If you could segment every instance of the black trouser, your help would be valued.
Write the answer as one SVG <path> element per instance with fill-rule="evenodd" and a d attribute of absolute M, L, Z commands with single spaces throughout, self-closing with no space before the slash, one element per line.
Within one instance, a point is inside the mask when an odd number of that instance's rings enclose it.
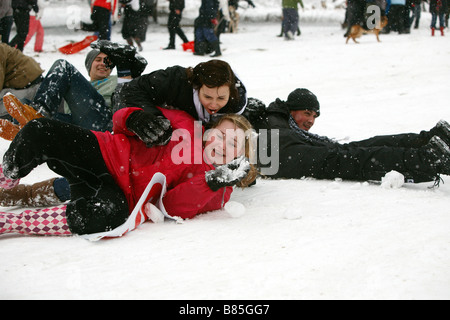
<path fill-rule="evenodd" d="M 23 51 L 25 42 L 29 29 L 29 21 L 30 17 L 28 9 L 15 9 L 13 12 L 13 16 L 17 34 L 11 41 L 9 45 L 16 48 L 21 51 Z"/>
<path fill-rule="evenodd" d="M 291 178 L 298 179 L 304 177 L 313 177 L 319 179 L 332 179 L 339 178 L 360 181 L 374 180 L 379 181 L 389 172 L 394 170 L 403 174 L 406 180 L 417 182 L 426 182 L 435 180 L 438 174 L 425 153 L 421 148 L 432 138 L 432 133 L 424 132 L 419 135 L 415 134 L 409 134 L 377 137 L 362 141 L 341 145 L 340 144 L 315 146 L 299 143 L 291 130 L 281 130 L 279 138 L 280 143 L 279 152 L 280 165 L 278 173 L 272 177 L 277 178 Z"/>
<path fill-rule="evenodd" d="M 185 43 L 189 42 L 186 36 L 180 26 L 180 22 L 182 18 L 181 14 L 179 15 L 172 11 L 170 11 L 168 19 L 168 28 L 170 37 L 169 46 L 175 46 L 175 39 L 176 33 L 181 38 L 184 43 Z"/>
<path fill-rule="evenodd" d="M 9 38 L 11 29 L 13 22 L 13 18 L 12 16 L 8 16 L 0 19 L 0 32 L 1 42 L 4 43 L 8 44 L 9 42 Z"/>
<path fill-rule="evenodd" d="M 82 23 L 82 30 L 87 31 L 98 32 L 98 40 L 110 40 L 110 22 L 111 14 L 108 9 L 102 7 L 94 6 L 93 11 L 91 15 L 91 20 L 94 22 L 91 24 Z"/>
<path fill-rule="evenodd" d="M 389 15 L 388 18 L 388 27 L 390 31 L 397 31 L 400 33 L 404 32 L 405 30 L 404 16 L 405 6 L 403 5 L 392 5 L 390 9 Z"/>
<path fill-rule="evenodd" d="M 87 234 L 108 231 L 124 223 L 130 214 L 126 198 L 119 186 L 115 182 L 104 162 L 97 139 L 91 131 L 69 124 L 46 118 L 30 121 L 17 135 L 4 156 L 3 164 L 5 175 L 15 179 L 24 177 L 40 164 L 47 163 L 48 167 L 56 173 L 64 177 L 69 181 L 71 192 L 71 200 L 67 206 L 67 221 L 72 234 Z"/>

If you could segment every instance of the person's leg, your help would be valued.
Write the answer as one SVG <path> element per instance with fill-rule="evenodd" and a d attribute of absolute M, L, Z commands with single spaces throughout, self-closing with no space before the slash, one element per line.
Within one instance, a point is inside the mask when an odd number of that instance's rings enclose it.
<path fill-rule="evenodd" d="M 101 40 L 110 40 L 111 32 L 111 15 L 110 11 L 104 8 L 99 7 L 95 7 L 97 8 L 97 15 L 96 15 L 98 30 L 98 39 Z"/>
<path fill-rule="evenodd" d="M 0 234 L 16 233 L 26 235 L 52 235 L 65 236 L 72 235 L 66 217 L 66 205 L 62 205 L 55 207 L 42 209 L 26 210 L 21 213 L 12 213 L 0 212 Z"/>
<path fill-rule="evenodd" d="M 41 52 L 43 51 L 44 37 L 45 33 L 44 29 L 40 20 L 37 20 L 36 23 L 36 36 L 34 50 L 36 52 Z"/>
<path fill-rule="evenodd" d="M 29 12 L 26 10 L 16 9 L 13 14 L 14 20 L 14 22 L 16 26 L 16 30 L 17 34 L 16 35 L 13 39 L 10 44 L 10 46 L 15 47 L 19 50 L 23 51 L 25 41 L 28 33 L 29 27 Z"/>
<path fill-rule="evenodd" d="M 104 162 L 97 139 L 91 131 L 58 121 L 45 118 L 30 121 L 18 134 L 4 155 L 3 168 L 5 176 L 12 179 L 16 179 L 26 176 L 37 166 L 45 162 L 51 170 L 67 179 L 70 185 L 71 200 L 67 206 L 67 219 L 71 232 L 77 234 L 82 234 L 109 231 L 125 222 L 129 214 L 128 204 L 125 196 L 109 172 Z"/>
<path fill-rule="evenodd" d="M 287 33 L 289 32 L 290 28 L 290 13 L 288 9 L 287 8 L 283 8 L 283 15 L 282 28 L 284 32 L 284 36 L 287 37 Z"/>
<path fill-rule="evenodd" d="M 26 39 L 24 43 L 24 47 L 28 44 L 37 31 L 37 21 L 35 16 L 30 16 L 29 23 L 29 28 L 28 33 Z"/>
<path fill-rule="evenodd" d="M 441 35 L 444 36 L 445 21 L 444 20 L 444 13 L 441 13 L 440 11 L 439 16 L 439 20 Z"/>
<path fill-rule="evenodd" d="M 414 148 L 418 148 L 422 147 L 427 144 L 434 135 L 428 131 L 424 131 L 419 134 L 405 134 L 391 135 L 379 136 L 373 137 L 365 140 L 353 142 L 342 146 L 357 147 L 373 147 L 382 146 L 391 147 Z"/>
<path fill-rule="evenodd" d="M 407 180 L 413 180 L 416 182 L 434 181 L 440 172 L 445 174 L 445 172 L 440 171 L 438 158 L 432 155 L 428 146 L 420 149 L 384 147 L 355 148 L 325 147 L 318 147 L 302 145 L 282 146 L 280 148 L 280 168 L 275 178 L 288 178 L 299 179 L 303 177 L 311 177 L 319 179 L 331 179 L 340 178 L 348 180 L 364 181 L 371 180 L 381 181 L 381 178 L 387 173 L 394 170 L 403 174 Z"/>
<path fill-rule="evenodd" d="M 169 44 L 167 48 L 165 49 L 175 49 L 175 37 L 176 33 L 175 29 L 176 27 L 176 23 L 175 18 L 176 20 L 176 15 L 175 13 L 171 11 L 169 14 L 168 21 L 169 40 Z"/>
<path fill-rule="evenodd" d="M 292 34 L 296 34 L 297 31 L 299 27 L 298 28 L 299 22 L 299 17 L 298 10 L 294 9 L 292 11 L 292 19 L 291 30 Z"/>
<path fill-rule="evenodd" d="M 11 30 L 13 23 L 13 18 L 12 16 L 8 16 L 1 19 L 0 20 L 0 32 L 1 42 L 4 43 L 8 44 Z"/>
<path fill-rule="evenodd" d="M 219 40 L 218 39 L 214 32 L 214 29 L 212 28 L 204 28 L 203 33 L 207 42 L 210 44 L 215 53 L 212 55 L 210 56 L 212 57 L 216 57 L 221 56 L 221 52 Z"/>
<path fill-rule="evenodd" d="M 182 15 L 180 14 L 181 15 L 176 15 L 175 20 L 175 31 L 178 36 L 182 39 L 183 43 L 185 43 L 189 42 L 189 41 L 184 32 L 180 26 L 181 18 L 182 20 Z"/>
<path fill-rule="evenodd" d="M 33 100 L 32 106 L 39 112 L 46 116 L 77 125 L 90 130 L 103 131 L 110 129 L 112 115 L 111 111 L 106 104 L 104 98 L 99 94 L 88 80 L 71 64 L 65 60 L 60 59 L 55 62 L 42 82 Z M 67 103 L 71 112 L 70 118 L 66 115 L 61 115 L 58 110 L 63 99 Z"/>

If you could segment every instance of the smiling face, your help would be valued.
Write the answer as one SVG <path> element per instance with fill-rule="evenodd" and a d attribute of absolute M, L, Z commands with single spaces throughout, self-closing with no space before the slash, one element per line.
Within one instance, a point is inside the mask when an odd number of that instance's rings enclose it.
<path fill-rule="evenodd" d="M 318 116 L 316 112 L 315 111 L 305 110 L 299 110 L 297 111 L 291 111 L 291 114 L 297 124 L 299 128 L 304 130 L 309 131 L 314 124 L 316 119 Z"/>
<path fill-rule="evenodd" d="M 237 127 L 232 121 L 224 120 L 215 128 L 205 132 L 205 148 L 204 152 L 205 160 L 211 164 L 220 165 L 228 163 L 240 156 L 245 155 L 245 141 L 246 143 L 245 133 L 243 129 Z"/>
<path fill-rule="evenodd" d="M 215 114 L 227 104 L 229 100 L 230 96 L 230 88 L 226 85 L 218 87 L 210 88 L 204 85 L 199 89 L 199 99 L 202 105 L 209 114 Z"/>
<path fill-rule="evenodd" d="M 101 80 L 106 78 L 109 77 L 112 71 L 111 69 L 107 68 L 104 62 L 104 58 L 108 56 L 104 53 L 100 53 L 94 60 L 91 66 L 90 72 L 89 75 L 91 79 L 91 81 Z"/>

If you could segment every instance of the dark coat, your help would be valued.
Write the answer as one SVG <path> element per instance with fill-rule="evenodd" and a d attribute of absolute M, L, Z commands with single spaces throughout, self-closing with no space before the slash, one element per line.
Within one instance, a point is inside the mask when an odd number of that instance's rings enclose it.
<path fill-rule="evenodd" d="M 178 10 L 182 11 L 185 7 L 185 1 L 183 0 L 168 0 L 170 1 L 169 6 L 169 10 L 172 11 Z"/>
<path fill-rule="evenodd" d="M 433 13 L 438 13 L 445 14 L 447 11 L 448 1 L 446 0 L 440 0 L 442 1 L 434 0 L 430 0 L 429 5 L 430 3 L 430 12 Z M 439 2 L 441 3 L 438 3 Z"/>
<path fill-rule="evenodd" d="M 15 9 L 24 9 L 30 11 L 33 9 L 36 13 L 39 11 L 37 0 L 13 0 L 12 3 L 12 8 Z"/>
<path fill-rule="evenodd" d="M 150 113 L 159 114 L 159 110 L 155 107 L 169 107 L 185 111 L 196 119 L 200 119 L 194 100 L 194 93 L 192 85 L 188 80 L 187 69 L 180 66 L 174 66 L 166 69 L 158 70 L 135 79 L 125 84 L 122 88 L 120 94 L 121 104 L 125 107 L 139 107 Z M 219 114 L 232 113 L 241 113 L 245 109 L 247 101 L 246 90 L 242 82 L 238 89 L 240 97 L 238 101 L 229 101 L 227 105 L 220 110 Z"/>
<path fill-rule="evenodd" d="M 219 6 L 219 4 L 218 0 L 202 0 L 202 2 L 201 6 L 199 10 L 199 15 L 196 19 L 194 24 L 196 28 L 213 28 L 214 26 L 211 20 L 217 18 Z"/>

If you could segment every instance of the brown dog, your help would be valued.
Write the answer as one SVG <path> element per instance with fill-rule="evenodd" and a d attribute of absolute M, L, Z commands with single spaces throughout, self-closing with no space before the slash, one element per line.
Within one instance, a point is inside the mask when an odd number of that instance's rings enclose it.
<path fill-rule="evenodd" d="M 367 34 L 371 33 L 375 34 L 378 42 L 380 42 L 379 35 L 380 31 L 387 25 L 388 21 L 387 17 L 383 16 L 380 20 L 380 25 L 378 25 L 373 29 L 371 29 L 367 30 L 362 27 L 359 25 L 354 25 L 352 26 L 349 34 L 347 38 L 346 42 L 347 44 L 350 38 L 356 43 L 360 43 L 356 40 L 356 38 L 360 38 L 363 34 Z"/>

